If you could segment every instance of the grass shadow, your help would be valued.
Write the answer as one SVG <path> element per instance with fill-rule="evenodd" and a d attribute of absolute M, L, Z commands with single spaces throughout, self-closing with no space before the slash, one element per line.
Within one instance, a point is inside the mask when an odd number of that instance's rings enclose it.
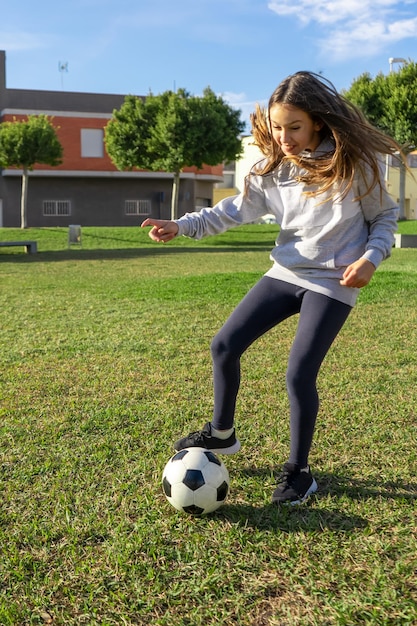
<path fill-rule="evenodd" d="M 337 496 L 345 495 L 352 499 L 361 499 L 376 498 L 391 499 L 413 501 L 417 501 L 417 483 L 394 481 L 381 481 L 374 477 L 370 478 L 353 478 L 346 475 L 323 474 L 317 473 L 317 479 L 320 484 L 320 492 L 324 494 L 336 495 Z"/>
<path fill-rule="evenodd" d="M 319 491 L 305 503 L 300 506 L 278 506 L 270 504 L 258 507 L 247 504 L 239 504 L 225 503 L 217 513 L 218 519 L 242 526 L 264 530 L 273 530 L 287 533 L 302 532 L 323 532 L 327 530 L 339 533 L 348 533 L 368 526 L 368 521 L 362 517 L 350 514 L 338 508 L 330 509 L 314 506 L 322 499 L 329 495 L 335 498 L 346 497 L 353 500 L 361 500 L 379 498 L 412 501 L 417 500 L 417 483 L 404 483 L 397 481 L 378 481 L 374 478 L 360 479 L 328 473 L 315 472 L 315 476 L 319 485 Z M 240 470 L 236 468 L 233 472 L 247 478 L 260 477 L 271 480 L 272 473 L 270 468 L 244 468 Z"/>
<path fill-rule="evenodd" d="M 319 484 L 320 494 L 340 496 L 345 495 L 352 499 L 376 498 L 375 497 L 414 501 L 417 500 L 417 482 L 385 481 L 378 481 L 376 477 L 362 478 L 354 478 L 346 474 L 345 475 L 315 471 L 314 475 Z M 246 467 L 240 469 L 236 468 L 234 472 L 248 478 L 255 477 L 264 477 L 265 479 L 273 477 L 274 472 L 269 468 Z"/>
<path fill-rule="evenodd" d="M 331 495 L 339 497 L 344 495 L 352 499 L 382 498 L 387 499 L 395 499 L 411 501 L 417 501 L 417 482 L 381 481 L 374 477 L 364 478 L 354 478 L 346 474 L 344 475 L 314 471 L 314 475 L 319 485 L 319 495 Z M 234 471 L 244 477 L 264 477 L 265 479 L 273 477 L 274 473 L 270 468 L 258 468 L 249 467 L 240 469 L 236 468 Z"/>
<path fill-rule="evenodd" d="M 72 260 L 80 261 L 103 260 L 113 260 L 142 258 L 185 253 L 190 254 L 233 253 L 237 251 L 242 252 L 255 252 L 264 251 L 269 254 L 271 247 L 257 247 L 252 245 L 204 247 L 170 246 L 161 245 L 137 248 L 111 249 L 96 249 L 92 250 L 80 249 L 75 249 L 59 251 L 46 251 L 35 254 L 19 254 L 15 253 L 7 254 L 0 254 L 0 260 L 18 263 L 57 262 Z"/>
<path fill-rule="evenodd" d="M 258 507 L 245 504 L 224 504 L 217 514 L 219 520 L 223 519 L 234 524 L 259 530 L 273 530 L 286 533 L 307 532 L 323 532 L 327 530 L 340 533 L 348 533 L 368 526 L 368 521 L 357 515 L 348 514 L 342 511 L 319 508 L 314 508 L 314 502 L 317 496 L 312 496 L 307 503 L 294 507 L 269 504 L 263 507 Z"/>

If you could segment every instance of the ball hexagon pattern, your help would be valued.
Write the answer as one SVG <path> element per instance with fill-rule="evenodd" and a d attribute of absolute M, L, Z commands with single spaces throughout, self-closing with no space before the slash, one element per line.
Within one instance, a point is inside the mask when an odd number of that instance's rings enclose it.
<path fill-rule="evenodd" d="M 189 448 L 179 451 L 169 460 L 164 469 L 162 479 L 162 485 L 164 493 L 171 505 L 178 510 L 193 515 L 203 515 L 213 512 L 223 504 L 228 494 L 230 482 L 228 470 L 220 459 L 212 452 L 203 448 Z"/>

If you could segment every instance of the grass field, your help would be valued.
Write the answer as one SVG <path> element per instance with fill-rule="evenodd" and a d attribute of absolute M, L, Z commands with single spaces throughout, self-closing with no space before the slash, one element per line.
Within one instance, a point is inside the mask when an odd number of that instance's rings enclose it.
<path fill-rule="evenodd" d="M 172 441 L 209 420 L 212 406 L 210 340 L 243 295 L 270 265 L 269 254 L 276 233 L 273 225 L 243 227 L 198 243 L 183 238 L 168 245 L 155 245 L 137 228 L 83 228 L 82 248 L 67 248 L 67 229 L 0 229 L 0 239 L 37 239 L 39 255 L 27 255 L 14 248 L 0 250 L 1 311 L 0 426 L 1 500 L 0 517 L 0 624 L 18 626 L 49 624 L 56 626 L 334 626 L 408 626 L 417 625 L 417 330 L 417 249 L 395 249 L 366 289 L 324 364 L 320 377 L 321 408 L 310 462 L 320 487 L 317 495 L 295 510 L 273 508 L 269 503 L 275 473 L 288 454 L 288 410 L 284 383 L 286 360 L 297 320 L 288 320 L 259 341 L 244 356 L 236 422 L 243 451 L 225 460 L 231 476 L 231 493 L 225 505 L 213 515 L 197 519 L 179 514 L 167 503 L 160 486 L 162 470 L 172 452 Z M 400 232 L 417 232 L 416 222 L 402 222 Z"/>

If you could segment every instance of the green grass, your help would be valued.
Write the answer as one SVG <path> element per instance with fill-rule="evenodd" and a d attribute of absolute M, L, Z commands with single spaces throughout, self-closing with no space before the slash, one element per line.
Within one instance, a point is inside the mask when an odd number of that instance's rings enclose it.
<path fill-rule="evenodd" d="M 286 460 L 289 437 L 284 375 L 296 320 L 289 320 L 258 341 L 243 357 L 237 423 L 243 452 L 225 460 L 231 476 L 231 492 L 226 504 L 213 515 L 197 519 L 178 514 L 163 497 L 160 483 L 163 467 L 172 453 L 172 440 L 207 421 L 212 407 L 210 340 L 243 295 L 270 265 L 268 257 L 275 233 L 274 226 L 246 226 L 199 243 L 183 239 L 167 245 L 154 245 L 140 229 L 83 228 L 83 247 L 67 249 L 67 229 L 0 229 L 0 239 L 36 238 L 41 253 L 29 256 L 14 248 L 1 250 L 0 456 L 2 501 L 0 511 L 0 621 L 2 625 L 198 626 L 203 625 L 276 626 L 409 626 L 417 624 L 416 444 L 417 416 L 417 249 L 394 249 L 367 287 L 322 368 L 319 383 L 322 403 L 310 460 L 321 490 L 298 510 L 275 509 L 269 504 L 276 469 Z"/>
<path fill-rule="evenodd" d="M 403 220 L 398 223 L 398 233 L 403 234 L 417 234 L 417 220 Z"/>

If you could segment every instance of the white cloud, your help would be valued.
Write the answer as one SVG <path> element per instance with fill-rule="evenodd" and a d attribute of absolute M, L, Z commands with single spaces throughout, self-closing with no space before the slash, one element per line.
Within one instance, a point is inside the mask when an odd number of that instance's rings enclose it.
<path fill-rule="evenodd" d="M 362 24 L 351 24 L 351 28 L 336 29 L 330 32 L 327 38 L 318 43 L 322 53 L 328 58 L 329 54 L 334 61 L 339 61 L 348 58 L 357 58 L 376 55 L 387 46 L 409 37 L 415 37 L 417 32 L 417 18 L 396 21 L 389 24 L 379 21 L 372 21 Z"/>
<path fill-rule="evenodd" d="M 220 94 L 219 95 L 232 106 L 237 106 L 235 107 L 239 108 L 239 106 L 247 104 L 245 101 L 247 98 L 246 94 L 243 92 L 239 93 L 229 92 L 224 92 Z"/>
<path fill-rule="evenodd" d="M 247 99 L 247 95 L 244 93 L 223 92 L 225 93 L 218 94 L 232 107 L 241 111 L 241 118 L 246 124 L 247 132 L 250 128 L 250 116 L 254 111 L 257 103 L 265 107 L 268 101 L 251 101 Z"/>
<path fill-rule="evenodd" d="M 268 7 L 279 15 L 296 17 L 302 24 L 307 24 L 313 21 L 324 24 L 335 23 L 342 20 L 358 16 L 364 13 L 364 7 L 366 7 L 366 1 L 356 0 L 294 0 L 276 0 L 269 2 Z M 385 1 L 381 2 L 376 1 L 379 5 Z"/>
<path fill-rule="evenodd" d="M 42 35 L 35 35 L 25 32 L 4 32 L 0 31 L 0 49 L 10 51 L 22 51 L 38 49 L 47 47 L 48 41 L 47 43 L 48 38 Z"/>
<path fill-rule="evenodd" d="M 283 17 L 293 17 L 303 26 L 315 25 L 319 27 L 320 37 L 317 41 L 318 47 L 327 58 L 330 54 L 333 61 L 340 61 L 349 58 L 375 55 L 388 45 L 417 35 L 417 19 L 412 5 L 416 4 L 415 0 L 272 0 L 267 4 L 270 10 Z"/>

